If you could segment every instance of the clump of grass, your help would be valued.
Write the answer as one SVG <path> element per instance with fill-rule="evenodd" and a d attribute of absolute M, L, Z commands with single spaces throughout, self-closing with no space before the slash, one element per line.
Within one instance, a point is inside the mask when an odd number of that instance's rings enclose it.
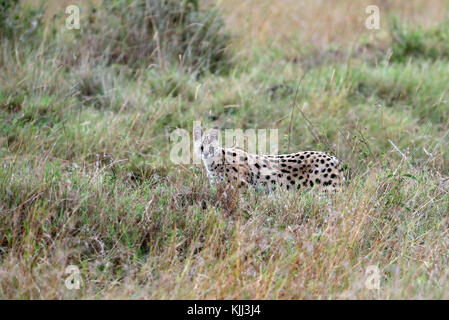
<path fill-rule="evenodd" d="M 27 5 L 21 5 L 20 0 L 2 0 L 0 3 L 0 39 L 4 40 L 8 40 L 18 45 L 26 43 L 29 47 L 30 42 L 36 43 L 36 40 L 39 40 L 38 34 L 42 29 L 42 20 L 44 11 L 43 6 L 34 7 Z"/>

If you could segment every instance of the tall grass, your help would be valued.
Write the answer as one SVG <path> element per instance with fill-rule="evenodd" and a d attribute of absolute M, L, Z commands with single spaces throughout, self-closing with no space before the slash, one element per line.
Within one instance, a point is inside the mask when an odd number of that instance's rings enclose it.
<path fill-rule="evenodd" d="M 176 2 L 166 2 L 167 6 L 146 8 L 149 1 L 119 1 L 112 4 L 96 3 L 93 23 L 82 20 L 82 30 L 65 30 L 62 10 L 54 19 L 48 12 L 53 2 L 37 15 L 44 22 L 36 25 L 28 43 L 18 45 L 19 34 L 2 35 L 0 62 L 0 297 L 4 299 L 131 298 L 164 299 L 348 299 L 373 299 L 448 298 L 449 131 L 447 89 L 448 78 L 445 45 L 437 36 L 430 41 L 442 50 L 435 55 L 426 49 L 412 55 L 393 48 L 399 44 L 388 27 L 381 28 L 386 38 L 360 40 L 360 29 L 337 27 L 332 32 L 318 22 L 327 17 L 331 20 L 329 26 L 357 21 L 359 4 L 335 3 L 323 14 L 323 2 L 307 2 L 308 17 L 299 25 L 280 18 L 304 6 L 290 1 L 253 3 L 249 24 L 242 21 L 251 3 L 220 2 L 218 9 L 210 2 L 183 1 L 175 15 L 153 18 L 174 28 L 142 24 L 154 11 L 165 12 Z M 237 191 L 222 185 L 211 187 L 202 167 L 193 165 L 177 166 L 168 161 L 171 147 L 168 134 L 177 127 L 191 129 L 194 120 L 224 128 L 279 128 L 279 152 L 290 150 L 322 150 L 332 152 L 344 161 L 348 183 L 335 196 L 325 197 L 311 190 L 295 193 L 264 194 L 255 190 Z M 445 34 L 448 26 L 439 20 L 442 1 L 427 7 L 421 16 L 422 1 L 409 1 L 409 9 L 389 1 L 383 2 L 404 24 L 419 20 L 423 25 L 415 29 L 398 29 L 407 43 L 414 41 L 409 30 L 422 39 L 438 30 Z M 77 265 L 84 283 L 78 291 L 65 287 L 66 266 Z M 224 31 L 217 17 L 202 38 L 192 39 L 200 26 L 190 27 L 192 21 L 205 21 L 220 14 L 227 23 Z M 365 286 L 367 266 L 378 266 L 380 273 L 380 290 L 371 290 Z M 306 71 L 298 97 L 291 133 L 288 137 L 292 101 L 298 81 Z M 32 22 L 41 8 L 20 7 Z M 159 51 L 155 36 L 157 31 L 167 44 Z M 263 25 L 257 14 L 273 8 Z M 82 6 L 82 18 L 93 12 Z M 302 42 L 291 41 L 294 30 Z M 278 23 L 277 34 L 273 39 L 271 30 Z M 226 55 L 212 58 L 225 47 Z M 351 43 L 364 49 L 350 51 Z M 242 22 L 238 31 L 231 22 Z M 128 10 L 142 4 L 146 9 Z M 182 20 L 188 11 L 192 20 Z M 405 59 L 393 59 L 392 53 Z M 422 48 L 430 48 L 425 40 Z"/>

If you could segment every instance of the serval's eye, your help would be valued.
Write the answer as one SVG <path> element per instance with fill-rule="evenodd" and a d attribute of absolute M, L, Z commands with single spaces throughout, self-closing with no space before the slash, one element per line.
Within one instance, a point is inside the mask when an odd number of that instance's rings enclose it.
<path fill-rule="evenodd" d="M 209 154 L 213 154 L 214 152 L 214 148 L 215 147 L 211 146 L 209 148 Z"/>

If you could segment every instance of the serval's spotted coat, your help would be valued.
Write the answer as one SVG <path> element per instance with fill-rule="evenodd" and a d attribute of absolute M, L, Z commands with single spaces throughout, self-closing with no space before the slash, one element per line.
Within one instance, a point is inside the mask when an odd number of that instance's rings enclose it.
<path fill-rule="evenodd" d="M 237 147 L 224 148 L 219 145 L 217 128 L 212 130 L 209 135 L 204 135 L 201 127 L 194 127 L 195 151 L 201 156 L 211 183 L 225 179 L 231 182 L 236 182 L 241 186 L 251 185 L 272 190 L 276 187 L 284 187 L 288 189 L 300 189 L 304 187 L 316 187 L 321 190 L 334 191 L 339 188 L 344 180 L 341 164 L 337 158 L 324 152 L 314 151 L 304 151 L 291 154 L 275 155 L 258 155 L 250 154 Z"/>

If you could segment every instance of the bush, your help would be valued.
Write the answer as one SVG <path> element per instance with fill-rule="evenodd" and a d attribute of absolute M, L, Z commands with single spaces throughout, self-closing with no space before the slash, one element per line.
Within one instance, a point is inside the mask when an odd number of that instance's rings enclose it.
<path fill-rule="evenodd" d="M 410 58 L 419 58 L 435 60 L 443 58 L 449 58 L 449 21 L 432 28 L 426 29 L 420 27 L 413 29 L 404 24 L 400 24 L 396 18 L 392 19 L 390 32 L 393 40 L 391 46 L 392 53 L 391 60 L 393 62 L 403 62 Z"/>
<path fill-rule="evenodd" d="M 39 30 L 42 25 L 43 10 L 43 6 L 34 7 L 26 6 L 22 6 L 19 0 L 0 0 L 0 40 L 12 40 L 13 42 L 30 43 L 30 41 L 35 42 Z"/>
<path fill-rule="evenodd" d="M 96 7 L 81 7 L 80 30 L 68 30 L 64 27 L 66 15 L 63 10 L 50 21 L 49 28 L 46 38 L 45 55 L 50 58 L 59 57 L 65 66 L 75 66 L 86 61 L 92 65 L 122 64 L 134 68 L 141 66 L 156 65 L 164 69 L 174 64 L 189 72 L 197 74 L 207 71 L 216 72 L 226 72 L 230 65 L 230 57 L 227 51 L 230 37 L 224 30 L 224 23 L 216 9 L 200 10 L 197 0 L 116 0 L 114 1 L 104 1 Z M 34 49 L 43 41 L 43 6 L 33 7 L 22 4 L 17 0 L 0 0 L 0 39 L 16 43 L 20 41 L 22 48 Z"/>
<path fill-rule="evenodd" d="M 205 71 L 218 72 L 226 71 L 229 66 L 229 57 L 227 50 L 230 37 L 227 33 L 223 31 L 224 23 L 215 10 L 200 10 L 197 0 L 119 0 L 115 1 L 104 1 L 100 7 L 93 9 L 86 22 L 81 21 L 81 33 L 77 40 L 81 43 L 81 49 L 74 52 L 82 52 L 84 56 L 89 52 L 89 58 L 109 64 L 114 63 L 125 64 L 131 67 L 150 64 L 155 64 L 163 68 L 175 63 L 191 72 L 201 73 Z M 80 49 L 80 43 L 75 44 Z"/>

